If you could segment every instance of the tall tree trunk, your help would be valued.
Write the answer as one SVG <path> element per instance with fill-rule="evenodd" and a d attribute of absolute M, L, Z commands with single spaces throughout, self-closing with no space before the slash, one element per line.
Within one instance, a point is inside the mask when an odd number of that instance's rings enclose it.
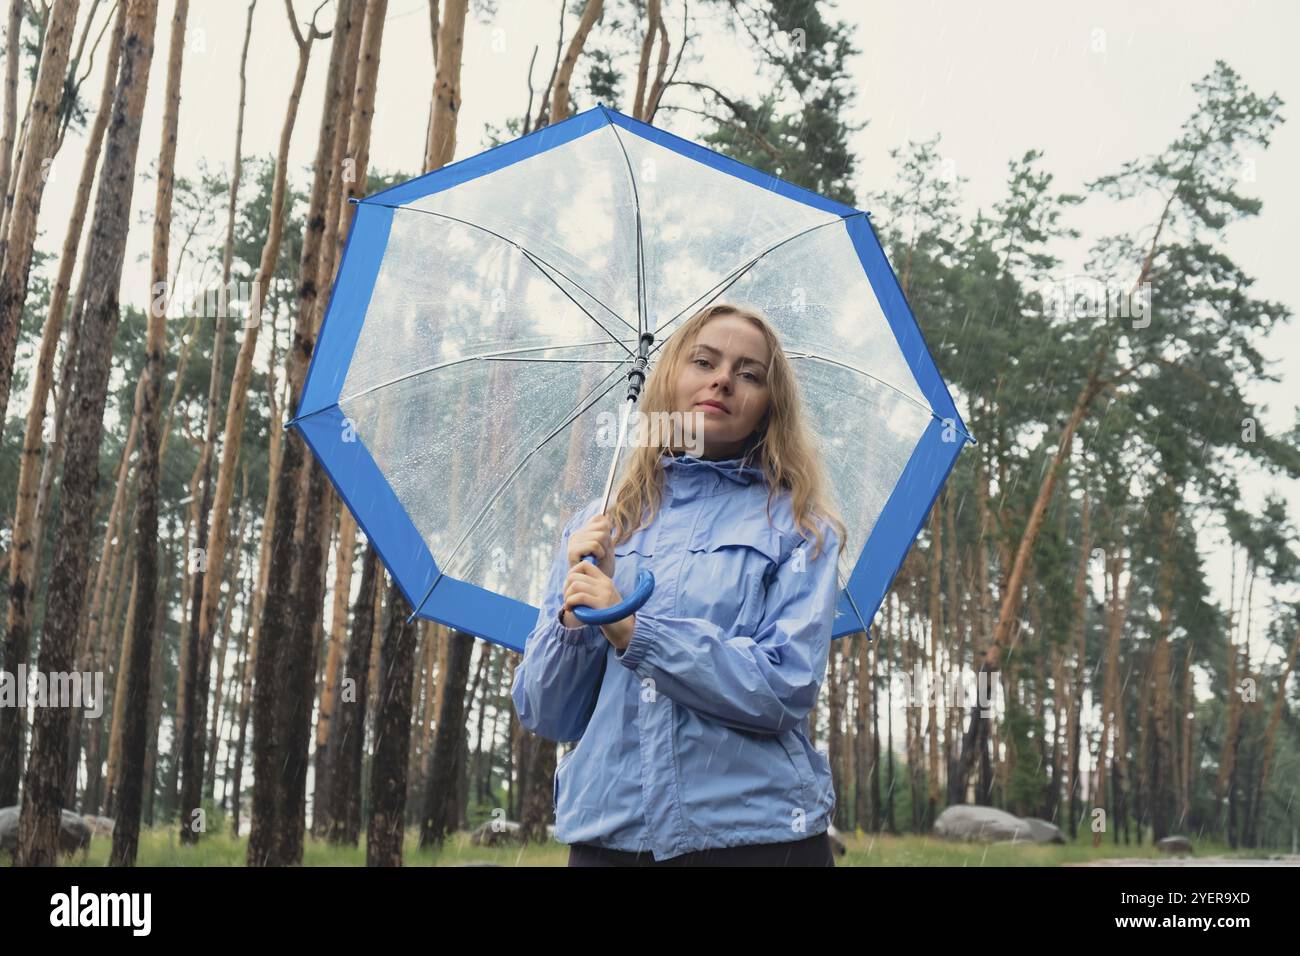
<path fill-rule="evenodd" d="M 435 31 L 435 84 L 430 111 L 429 132 L 426 143 L 425 156 L 426 171 L 436 170 L 451 162 L 455 153 L 457 120 L 461 103 L 461 68 L 464 30 L 469 0 L 446 0 L 445 12 Z"/>
<path fill-rule="evenodd" d="M 31 117 L 26 133 L 26 140 L 3 242 L 3 267 L 0 271 L 0 429 L 4 428 L 12 382 L 14 364 L 44 189 L 49 174 L 48 165 L 56 151 L 70 47 L 76 24 L 79 0 L 53 0 L 34 88 Z M 9 54 L 15 58 L 20 55 L 21 45 L 12 43 Z"/>
<path fill-rule="evenodd" d="M 1287 688 L 1290 677 L 1294 669 L 1300 648 L 1300 628 L 1293 628 L 1292 641 L 1282 673 L 1276 685 L 1277 689 L 1263 738 L 1263 745 L 1257 781 L 1249 796 L 1251 805 L 1251 820 L 1257 820 L 1267 787 L 1275 753 L 1277 733 L 1286 701 Z"/>
<path fill-rule="evenodd" d="M 291 606 L 293 595 L 294 542 L 300 469 L 303 453 L 301 437 L 290 435 L 283 442 L 275 489 L 276 503 L 264 600 L 260 620 L 253 692 L 254 756 L 254 786 L 247 860 L 249 866 L 282 865 L 278 823 L 285 755 L 284 728 L 280 728 L 279 669 L 293 644 Z M 352 102 L 342 76 L 349 63 L 355 63 L 363 11 L 360 5 L 344 0 L 339 6 L 332 38 L 327 84 L 316 154 L 315 171 L 304 240 L 298 314 L 294 334 L 294 347 L 287 356 L 290 415 L 295 411 L 304 372 L 297 367 L 309 357 L 300 355 L 299 342 L 309 337 L 318 276 L 317 260 L 325 227 L 325 214 L 331 175 L 342 175 L 325 167 L 334 151 L 339 102 Z M 299 42 L 300 70 L 291 104 L 291 117 L 296 108 L 311 38 L 318 36 L 313 23 L 309 40 L 303 41 L 290 9 L 290 20 Z M 291 124 L 286 122 L 285 145 Z"/>
<path fill-rule="evenodd" d="M 148 733 L 146 741 L 144 775 L 144 824 L 151 827 L 154 822 L 154 811 L 157 789 L 155 785 L 158 749 L 158 734 L 163 702 L 163 676 L 162 672 L 165 612 L 168 602 L 170 587 L 160 587 L 158 591 L 158 599 L 154 617 L 155 627 L 152 643 L 153 650 L 150 665 L 150 691 L 148 707 Z M 175 567 L 177 557 L 174 547 L 169 549 L 167 567 Z"/>
<path fill-rule="evenodd" d="M 328 830 L 329 813 L 330 773 L 329 730 L 334 711 L 339 668 L 349 624 L 347 616 L 356 546 L 357 526 L 349 510 L 344 507 L 340 515 L 340 527 L 336 555 L 334 592 L 328 654 L 320 703 L 320 712 L 317 723 L 315 785 L 313 804 L 313 834 L 323 836 Z"/>
<path fill-rule="evenodd" d="M 376 713 L 375 740 L 371 779 L 371 812 L 367 835 L 367 866 L 401 866 L 402 857 L 407 785 L 407 761 L 411 728 L 411 681 L 416 640 L 416 623 L 407 621 L 412 609 L 394 582 L 390 587 L 389 614 L 381 651 L 379 702 Z"/>
<path fill-rule="evenodd" d="M 241 622 L 248 622 L 252 568 L 250 567 L 243 587 L 238 587 L 239 567 L 240 562 L 238 556 L 230 575 L 230 594 L 227 600 L 220 629 L 221 637 L 221 648 L 217 655 L 216 666 L 217 679 L 213 685 L 213 696 L 209 734 L 205 747 L 210 759 L 206 760 L 206 776 L 203 793 L 211 800 L 215 794 L 216 756 L 220 738 L 220 720 L 224 695 L 226 658 L 230 643 L 232 611 L 242 590 L 244 596 L 240 611 Z M 247 519 L 248 489 L 248 470 L 246 462 L 242 470 L 239 514 L 233 541 L 241 543 Z"/>
<path fill-rule="evenodd" d="M 99 450 L 113 341 L 120 315 L 118 297 L 130 211 L 140 127 L 153 48 L 157 0 L 128 0 L 122 63 L 113 106 L 87 260 L 89 271 L 97 277 L 88 295 L 76 376 L 76 414 L 72 417 L 63 478 L 59 528 L 43 626 L 39 667 L 47 673 L 70 671 L 85 582 L 90 528 L 99 469 Z M 41 708 L 35 719 L 31 757 L 27 769 L 16 860 L 20 865 L 51 865 L 56 862 L 68 724 L 67 708 Z"/>
<path fill-rule="evenodd" d="M 826 682 L 828 687 L 829 725 L 827 752 L 836 789 L 840 792 L 847 792 L 850 775 L 850 765 L 845 752 L 846 742 L 842 727 L 846 707 L 844 683 L 840 676 L 845 668 L 840 665 L 842 642 L 832 642 L 827 664 Z M 850 829 L 851 808 L 847 801 L 838 801 L 833 819 L 836 827 L 846 831 Z M 816 723 L 814 714 L 810 720 L 812 724 Z"/>
<path fill-rule="evenodd" d="M 451 782 L 446 776 L 447 768 L 454 765 L 464 731 L 463 696 L 472 650 L 473 637 L 449 631 L 440 641 L 440 647 L 447 646 L 456 662 L 439 660 L 437 689 L 435 693 L 436 723 L 421 809 L 422 820 L 420 846 L 425 849 L 432 842 L 440 845 L 452 797 Z M 459 113 L 461 56 L 466 0 L 449 0 L 438 35 L 438 64 L 439 79 L 432 105 L 431 135 L 425 160 L 425 172 L 432 172 L 449 162 L 454 152 L 455 130 Z"/>
<path fill-rule="evenodd" d="M 37 510 L 42 474 L 42 455 L 46 453 L 45 415 L 56 350 L 64 328 L 64 317 L 95 172 L 110 111 L 121 51 L 125 6 L 119 5 L 110 43 L 99 105 L 90 129 L 79 182 L 60 257 L 59 270 L 54 283 L 34 373 L 18 481 L 12 538 L 14 551 L 10 563 L 8 614 L 3 667 L 13 673 L 19 661 L 26 663 L 30 650 L 31 615 L 37 568 L 38 534 Z M 18 803 L 19 761 L 25 735 L 25 718 L 21 708 L 0 708 L 0 806 Z M 12 95 L 6 95 L 6 141 L 0 145 L 0 196 L 7 186 L 12 138 Z M 15 71 L 10 89 L 16 90 L 17 45 L 5 65 Z M 10 10 L 11 37 L 16 33 L 15 13 L 21 11 L 21 0 L 16 0 Z"/>
<path fill-rule="evenodd" d="M 871 788 L 871 777 L 874 772 L 872 749 L 874 745 L 874 732 L 868 732 L 868 724 L 875 695 L 874 681 L 869 668 L 870 643 L 862 632 L 853 636 L 858 693 L 854 716 L 854 750 L 855 756 L 854 789 L 854 827 L 870 831 L 875 812 L 874 805 L 874 793 Z"/>
<path fill-rule="evenodd" d="M 889 679 L 886 683 L 887 720 L 886 724 L 888 763 L 885 816 L 889 833 L 897 833 L 895 810 L 895 795 L 897 784 L 897 776 L 894 752 L 893 727 L 893 682 Z M 887 594 L 884 602 L 886 614 L 885 622 L 887 666 L 886 670 L 892 672 L 898 640 L 899 629 L 893 624 L 899 601 L 897 594 L 893 595 L 893 608 L 895 613 L 891 613 L 891 595 Z"/>
<path fill-rule="evenodd" d="M 660 0 L 648 0 L 646 7 L 646 29 L 641 48 L 633 106 L 633 117 L 649 123 L 655 110 L 662 87 L 664 74 L 667 66 L 668 48 L 663 22 Z M 656 34 L 661 36 L 657 74 L 648 93 L 646 89 L 651 52 Z"/>
<path fill-rule="evenodd" d="M 321 546 L 322 530 L 327 539 L 333 510 L 327 502 L 328 480 L 315 459 L 303 451 L 298 465 L 295 501 L 294 539 L 304 542 L 295 565 L 296 577 L 288 641 L 282 642 L 280 674 L 284 677 L 277 728 L 283 749 L 277 821 L 280 860 L 287 862 L 299 862 L 303 851 L 306 782 L 311 736 L 311 712 L 315 691 L 316 632 L 322 610 L 327 541 Z M 355 163 L 356 176 L 350 183 L 345 197 L 330 193 L 331 214 L 326 223 L 336 225 L 335 235 L 324 233 L 316 273 L 318 281 L 333 274 L 350 225 L 354 206 L 346 200 L 365 194 L 369 164 L 369 148 L 387 0 L 377 0 L 367 5 L 360 35 L 360 51 L 348 128 L 348 155 Z M 296 330 L 294 352 L 289 374 L 295 407 L 324 313 L 324 297 L 316 296 L 309 311 L 311 323 Z M 303 449 L 302 436 L 294 434 L 289 443 Z M 314 662 L 311 668 L 301 666 L 308 661 Z"/>
<path fill-rule="evenodd" d="M 603 0 L 587 0 L 577 30 L 572 38 L 561 63 L 554 84 L 549 123 L 555 124 L 570 116 L 569 92 L 572 76 L 578 59 L 582 52 L 590 32 L 603 14 Z"/>
<path fill-rule="evenodd" d="M 1089 602 L 1087 574 L 1091 551 L 1090 498 L 1085 489 L 1082 502 L 1079 560 L 1074 587 L 1075 619 L 1074 623 L 1075 653 L 1068 733 L 1067 758 L 1069 762 L 1068 784 L 1069 790 L 1069 832 L 1072 840 L 1077 837 L 1081 798 L 1079 773 L 1080 745 L 1086 661 L 1086 614 Z"/>
<path fill-rule="evenodd" d="M 124 578 L 128 573 L 131 581 L 130 597 L 126 604 L 125 619 L 120 628 L 120 638 L 117 643 L 117 664 L 114 670 L 116 676 L 112 718 L 109 734 L 109 749 L 105 782 L 105 814 L 116 817 L 120 768 L 122 732 L 124 717 L 124 709 L 127 702 L 126 683 L 131 645 L 134 639 L 135 598 L 138 591 L 138 578 L 133 564 L 124 574 Z"/>
<path fill-rule="evenodd" d="M 333 756 L 328 839 L 331 843 L 357 845 L 360 832 L 361 799 L 360 782 L 369 688 L 371 650 L 378 613 L 377 602 L 378 560 L 374 547 L 368 541 L 363 555 L 358 597 L 353 607 L 351 635 L 340 688 L 336 696 L 337 706 L 334 718 L 331 722 L 329 748 Z"/>
<path fill-rule="evenodd" d="M 1157 571 L 1156 601 L 1158 618 L 1155 630 L 1152 678 L 1154 699 L 1152 716 L 1154 731 L 1151 785 L 1151 812 L 1153 839 L 1157 841 L 1172 834 L 1175 822 L 1175 773 L 1173 726 L 1173 696 L 1170 636 L 1173 616 L 1173 547 L 1172 540 L 1177 519 L 1176 505 L 1178 490 L 1171 487 L 1161 518 L 1161 563 Z"/>
<path fill-rule="evenodd" d="M 149 314 L 146 348 L 145 390 L 142 410 L 143 438 L 140 458 L 136 534 L 136 577 L 138 585 L 129 660 L 124 654 L 126 707 L 122 744 L 122 767 L 118 813 L 114 829 L 110 864 L 117 866 L 134 866 L 138 850 L 150 687 L 149 683 L 158 585 L 158 498 L 161 480 L 159 459 L 162 382 L 164 376 L 163 351 L 166 346 L 166 308 L 155 303 Z M 188 0 L 177 0 L 171 25 L 168 70 L 154 215 L 151 288 L 155 292 L 167 286 L 176 146 Z"/>
<path fill-rule="evenodd" d="M 1061 434 L 1056 451 L 1046 470 L 1033 506 L 1027 520 L 1003 594 L 991 643 L 980 650 L 980 673 L 987 675 L 986 680 L 992 681 L 999 668 L 1002 650 L 1008 645 L 1018 618 L 1025 575 L 1063 462 L 1069 457 L 1075 432 L 1086 416 L 1095 398 L 1105 386 L 1101 374 L 1107 351 L 1103 348 L 1094 362 L 1092 369 L 1080 391 L 1071 414 Z M 962 750 L 956 771 L 956 790 L 963 793 L 971 769 L 987 734 L 987 718 L 981 716 L 981 709 L 977 706 L 970 709 L 970 724 L 963 738 Z"/>
<path fill-rule="evenodd" d="M 0 196 L 7 195 L 11 184 L 12 166 L 17 120 L 18 78 L 22 48 L 20 37 L 23 20 L 24 0 L 11 0 L 8 10 L 7 25 L 5 36 L 5 82 L 3 132 L 0 142 Z"/>
<path fill-rule="evenodd" d="M 1117 545 L 1112 545 L 1106 556 L 1105 575 L 1107 583 L 1107 642 L 1100 741 L 1098 751 L 1097 793 L 1092 803 L 1104 807 L 1108 815 L 1105 825 L 1113 831 L 1114 839 L 1118 840 L 1119 814 L 1117 803 L 1118 784 L 1120 701 L 1119 668 L 1119 654 L 1122 625 L 1122 608 L 1119 590 L 1119 581 L 1124 558 Z M 1107 526 L 1111 526 L 1109 508 Z M 1114 754 L 1108 753 L 1113 744 Z"/>
<path fill-rule="evenodd" d="M 939 647 L 945 642 L 943 613 L 941 603 L 941 587 L 943 552 L 940 505 L 931 509 L 931 560 L 928 570 L 930 631 L 929 660 L 930 680 L 934 682 L 931 686 L 937 688 L 940 680 Z M 938 731 L 937 693 L 928 694 L 928 772 L 926 809 L 924 826 L 927 831 L 935 819 L 939 797 L 940 755 L 940 745 Z"/>
<path fill-rule="evenodd" d="M 204 415 L 204 439 L 197 468 L 198 492 L 192 493 L 191 520 L 197 531 L 192 553 L 199 559 L 185 563 L 191 574 L 188 605 L 182 607 L 182 663 L 177 684 L 181 793 L 180 836 L 182 843 L 195 843 L 202 831 L 192 825 L 193 813 L 199 807 L 203 772 L 203 717 L 205 710 L 199 703 L 206 699 L 206 661 L 201 653 L 202 619 L 210 549 L 209 522 L 213 504 L 212 465 L 216 446 L 226 338 L 226 309 L 220 308 L 216 319 L 207 400 Z M 226 231 L 222 259 L 221 289 L 226 290 L 231 282 L 237 197 L 242 177 L 242 140 L 246 95 L 246 68 L 255 0 L 248 7 L 239 71 L 240 82 L 230 186 L 227 193 Z M 271 216 L 273 226 L 281 211 L 274 198 Z"/>

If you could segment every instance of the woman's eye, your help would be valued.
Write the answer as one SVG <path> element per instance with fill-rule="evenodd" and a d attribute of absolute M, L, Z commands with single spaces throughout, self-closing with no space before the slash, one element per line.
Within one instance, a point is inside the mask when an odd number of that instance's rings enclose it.
<path fill-rule="evenodd" d="M 692 361 L 699 366 L 708 367 L 708 360 L 701 358 L 697 358 Z"/>

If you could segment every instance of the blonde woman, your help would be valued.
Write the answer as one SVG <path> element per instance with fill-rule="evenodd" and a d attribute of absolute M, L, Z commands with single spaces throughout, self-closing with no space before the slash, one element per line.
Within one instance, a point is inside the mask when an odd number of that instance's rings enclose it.
<path fill-rule="evenodd" d="M 821 461 L 806 424 L 793 371 L 770 324 L 756 311 L 719 302 L 699 311 L 668 339 L 647 381 L 640 412 L 691 414 L 700 425 L 694 456 L 681 447 L 635 446 L 608 515 L 598 514 L 599 498 L 576 513 L 564 528 L 542 609 L 515 676 L 511 694 L 522 725 L 546 739 L 580 743 L 560 759 L 554 778 L 557 839 L 570 845 L 569 865 L 834 865 L 827 831 L 836 803 L 828 761 L 809 742 L 808 723 L 826 668 L 839 589 L 837 567 L 845 529 L 828 501 Z M 584 625 L 571 613 L 574 607 L 608 608 L 620 602 L 644 567 L 653 571 L 657 587 L 646 604 L 628 618 L 606 625 Z"/>

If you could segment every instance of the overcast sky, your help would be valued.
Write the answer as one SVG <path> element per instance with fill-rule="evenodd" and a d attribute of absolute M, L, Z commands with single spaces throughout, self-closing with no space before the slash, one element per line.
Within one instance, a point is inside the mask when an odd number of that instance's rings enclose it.
<path fill-rule="evenodd" d="M 833 14 L 854 24 L 859 55 L 852 62 L 856 101 L 852 116 L 869 124 L 854 138 L 858 198 L 889 184 L 895 169 L 888 150 L 941 132 L 941 153 L 958 175 L 968 177 L 963 213 L 990 207 L 1002 194 L 1008 160 L 1039 147 L 1061 190 L 1081 190 L 1086 181 L 1167 145 L 1195 105 L 1192 84 L 1223 58 L 1261 95 L 1279 93 L 1288 122 L 1276 132 L 1271 148 L 1254 156 L 1255 180 L 1242 188 L 1264 202 L 1259 219 L 1229 227 L 1227 252 L 1257 281 L 1257 292 L 1300 312 L 1293 224 L 1300 220 L 1300 122 L 1293 117 L 1300 98 L 1300 75 L 1291 46 L 1300 32 L 1300 5 L 1288 2 L 1189 2 L 929 2 L 842 2 Z M 522 113 L 527 95 L 526 73 L 534 42 L 541 44 L 533 85 L 543 87 L 555 47 L 559 0 L 499 0 L 493 20 L 478 12 L 467 26 L 457 160 L 484 149 L 484 126 Z M 193 0 L 183 85 L 177 165 L 181 175 L 195 175 L 200 157 L 215 165 L 230 162 L 245 5 L 231 0 Z M 383 45 L 371 158 L 376 170 L 419 172 L 433 75 L 426 0 L 390 0 Z M 296 57 L 282 1 L 259 0 L 250 57 L 244 152 L 267 155 L 276 149 Z M 689 75 L 744 96 L 758 95 L 753 54 L 691 4 L 693 30 L 703 34 L 690 51 L 701 58 Z M 1254 393 L 1268 407 L 1264 428 L 1282 431 L 1294 422 L 1300 367 L 1300 326 L 1293 322 L 1263 345 L 1284 380 Z M 71 135 L 56 163 L 42 210 L 40 248 L 57 252 L 70 209 L 85 142 Z M 292 148 L 293 176 L 302 189 L 314 150 L 328 49 L 328 41 L 315 48 Z M 141 170 L 157 157 L 164 74 L 172 1 L 162 0 L 154 67 L 140 149 Z M 147 264 L 134 260 L 149 247 L 149 228 L 136 224 L 131 234 L 121 299 L 143 309 L 148 300 Z M 1074 211 L 1071 221 L 1089 240 L 1136 223 L 1098 199 Z M 1208 565 L 1217 593 L 1226 601 L 1228 553 L 1207 536 Z M 1247 501 L 1255 505 L 1270 486 L 1288 494 L 1293 520 L 1300 520 L 1300 488 L 1247 478 Z M 664 111 L 656 122 L 688 137 L 698 130 L 689 114 Z M 674 57 L 682 31 L 682 0 L 665 0 Z M 133 204 L 142 211 L 152 208 L 152 184 L 138 183 Z M 97 100 L 103 51 L 82 96 Z M 696 106 L 698 102 L 675 89 L 664 102 Z M 305 18 L 316 4 L 298 1 L 294 7 Z M 331 3 L 322 14 L 322 27 L 332 21 Z M 610 104 L 631 113 L 630 102 Z"/>

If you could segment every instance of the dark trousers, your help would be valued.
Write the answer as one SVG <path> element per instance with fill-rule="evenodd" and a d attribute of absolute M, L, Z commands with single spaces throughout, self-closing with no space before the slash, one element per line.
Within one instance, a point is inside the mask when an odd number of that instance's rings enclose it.
<path fill-rule="evenodd" d="M 694 866 L 835 866 L 828 833 L 824 831 L 819 834 L 796 841 L 708 849 L 686 853 L 666 860 L 656 861 L 649 850 L 636 853 L 605 848 L 590 844 L 576 843 L 571 845 L 568 866 L 652 866 L 671 867 Z"/>

